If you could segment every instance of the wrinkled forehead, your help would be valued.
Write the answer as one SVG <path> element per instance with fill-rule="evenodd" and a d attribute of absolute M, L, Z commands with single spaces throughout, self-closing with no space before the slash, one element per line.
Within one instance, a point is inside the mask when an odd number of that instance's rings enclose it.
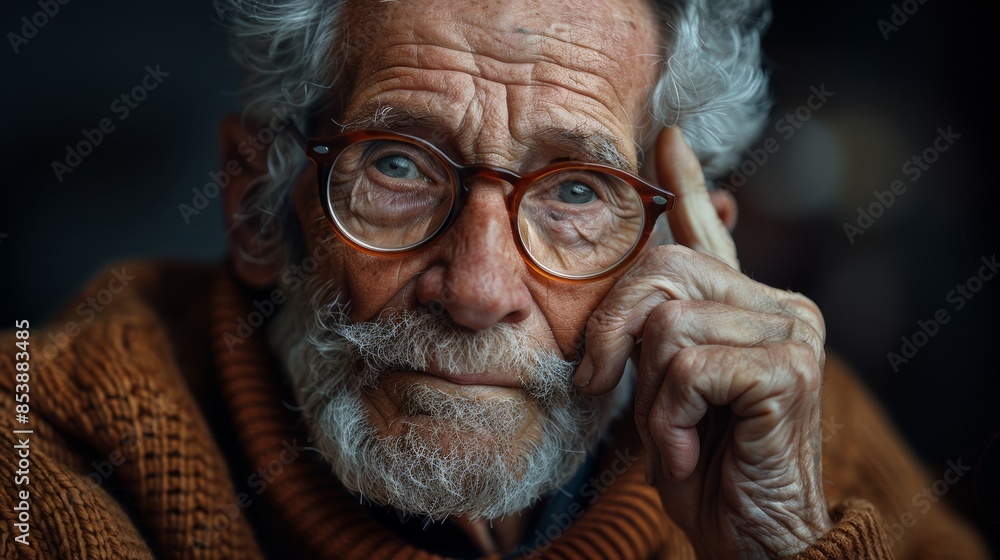
<path fill-rule="evenodd" d="M 587 95 L 613 113 L 634 113 L 641 110 L 653 78 L 651 68 L 657 64 L 659 47 L 658 26 L 652 6 L 645 0 L 502 0 L 401 0 L 397 1 L 361 0 L 349 3 L 344 18 L 347 45 L 346 76 L 354 94 L 363 94 L 373 81 L 386 79 L 386 68 L 409 68 L 466 73 L 510 86 L 551 84 L 552 88 Z M 400 72 L 398 80 L 408 79 Z"/>
<path fill-rule="evenodd" d="M 656 26 L 653 7 L 644 0 L 355 0 L 348 3 L 344 14 L 352 24 L 359 25 L 350 39 L 355 46 L 360 46 L 390 34 L 393 40 L 412 40 L 477 51 L 509 50 L 527 55 L 542 52 L 538 34 L 562 44 L 568 50 L 597 50 L 621 60 L 646 53 L 648 40 L 655 40 Z"/>

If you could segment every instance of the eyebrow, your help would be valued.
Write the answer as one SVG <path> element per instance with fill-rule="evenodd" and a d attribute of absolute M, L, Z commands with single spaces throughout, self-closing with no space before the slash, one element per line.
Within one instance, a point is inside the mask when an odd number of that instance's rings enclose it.
<path fill-rule="evenodd" d="M 612 136 L 602 132 L 587 130 L 582 124 L 572 129 L 549 126 L 541 128 L 533 135 L 539 145 L 550 146 L 556 150 L 584 154 L 593 162 L 608 165 L 633 173 L 637 172 L 636 166 L 624 154 L 617 140 Z M 364 130 L 375 128 L 389 130 L 412 127 L 442 129 L 442 118 L 430 112 L 416 112 L 391 106 L 379 105 L 363 108 L 361 112 L 364 116 L 342 125 L 344 132 Z"/>

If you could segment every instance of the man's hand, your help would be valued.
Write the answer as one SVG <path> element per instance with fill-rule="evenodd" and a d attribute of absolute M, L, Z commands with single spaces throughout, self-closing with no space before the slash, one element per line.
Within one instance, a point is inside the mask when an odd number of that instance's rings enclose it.
<path fill-rule="evenodd" d="M 656 483 L 667 514 L 684 529 L 702 558 L 784 557 L 801 551 L 831 528 L 821 478 L 821 410 L 825 328 L 820 310 L 807 298 L 758 283 L 739 272 L 733 241 L 711 202 L 698 161 L 675 126 L 660 134 L 656 150 L 658 182 L 678 196 L 668 220 L 678 245 L 659 246 L 649 250 L 613 288 L 589 320 L 586 330 L 586 353 L 574 379 L 584 394 L 601 394 L 619 383 L 628 357 L 634 356 L 638 372 L 635 400 L 635 422 L 648 452 L 647 479 Z"/>

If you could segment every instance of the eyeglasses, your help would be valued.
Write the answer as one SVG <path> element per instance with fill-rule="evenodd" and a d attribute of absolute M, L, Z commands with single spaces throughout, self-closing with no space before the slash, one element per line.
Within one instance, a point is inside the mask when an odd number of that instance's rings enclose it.
<path fill-rule="evenodd" d="M 339 237 L 356 249 L 372 255 L 403 256 L 413 254 L 444 233 L 457 218 L 467 197 L 471 178 L 482 178 L 508 182 L 514 189 L 504 198 L 515 243 L 524 260 L 542 276 L 564 281 L 589 281 L 606 277 L 633 260 L 650 235 L 657 216 L 671 209 L 675 195 L 613 166 L 572 161 L 559 162 L 527 174 L 485 164 L 460 165 L 435 146 L 414 136 L 381 130 L 352 132 L 326 138 L 306 140 L 296 129 L 294 133 L 318 169 L 319 194 L 326 216 Z"/>

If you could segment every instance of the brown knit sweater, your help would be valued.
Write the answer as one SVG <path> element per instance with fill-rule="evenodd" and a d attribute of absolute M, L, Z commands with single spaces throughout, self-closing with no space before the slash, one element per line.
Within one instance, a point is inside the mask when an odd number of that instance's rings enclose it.
<path fill-rule="evenodd" d="M 251 298 L 222 267 L 148 263 L 113 267 L 119 277 L 101 276 L 49 326 L 31 325 L 30 422 L 22 425 L 14 417 L 15 371 L 16 334 L 8 330 L 0 335 L 0 485 L 4 502 L 0 510 L 0 558 L 147 558 L 236 559 L 279 558 L 434 559 L 418 535 L 405 537 L 344 490 L 307 448 L 295 408 L 283 400 L 287 390 L 265 348 L 260 329 L 234 343 L 239 319 L 251 316 Z M 912 502 L 929 481 L 871 397 L 833 359 L 827 369 L 824 402 L 824 478 L 835 529 L 797 558 L 986 558 L 978 537 L 941 502 L 925 511 Z M 662 511 L 656 491 L 643 481 L 643 460 L 641 455 L 554 540 L 541 539 L 539 551 L 521 550 L 532 558 L 694 558 L 690 542 Z M 642 450 L 628 421 L 619 424 L 601 469 L 609 469 L 616 450 Z M 16 541 L 20 501 L 18 492 L 29 491 L 27 546 Z M 28 483 L 15 478 L 25 437 L 29 443 Z"/>

